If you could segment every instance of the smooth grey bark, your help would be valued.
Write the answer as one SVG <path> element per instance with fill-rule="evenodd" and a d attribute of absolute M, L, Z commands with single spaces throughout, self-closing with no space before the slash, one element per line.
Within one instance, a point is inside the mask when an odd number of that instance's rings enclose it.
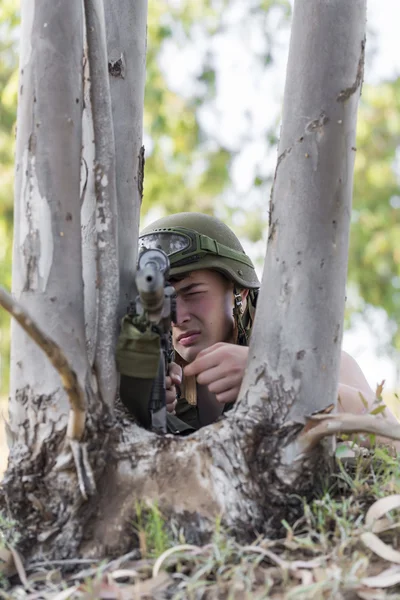
<path fill-rule="evenodd" d="M 366 0 L 296 0 L 294 8 L 278 160 L 270 203 L 270 219 L 269 236 L 261 290 L 250 349 L 248 366 L 241 393 L 244 399 L 238 413 L 246 413 L 250 408 L 261 409 L 269 420 L 278 424 L 291 420 L 303 423 L 305 416 L 336 402 L 344 309 L 357 111 L 363 76 L 366 15 Z"/>
<path fill-rule="evenodd" d="M 133 298 L 133 279 L 136 266 L 139 219 L 143 188 L 144 148 L 142 150 L 143 112 L 146 54 L 147 0 L 118 0 L 104 0 L 105 11 L 109 70 L 116 152 L 117 191 L 119 220 L 118 241 L 120 283 L 120 298 L 118 311 L 119 319 L 125 314 L 128 304 Z"/>
<path fill-rule="evenodd" d="M 81 1 L 23 0 L 21 4 L 22 21 L 16 157 L 15 204 L 13 262 L 13 294 L 42 328 L 65 350 L 66 355 L 77 374 L 81 385 L 85 384 L 89 368 L 85 350 L 79 192 L 79 168 L 81 140 L 83 25 Z M 16 430 L 18 426 L 32 416 L 34 424 L 38 412 L 46 416 L 40 428 L 42 438 L 49 434 L 53 426 L 58 429 L 65 427 L 69 406 L 58 375 L 42 352 L 14 322 L 12 326 L 10 419 L 12 429 Z"/>
<path fill-rule="evenodd" d="M 282 518 L 294 521 L 302 511 L 301 497 L 314 493 L 317 478 L 331 466 L 315 445 L 326 434 L 318 421 L 316 437 L 302 431 L 305 415 L 334 401 L 342 319 L 352 172 L 352 161 L 357 101 L 362 78 L 365 2 L 359 0 L 298 0 L 295 8 L 280 154 L 271 202 L 271 229 L 265 271 L 250 353 L 251 358 L 242 391 L 242 399 L 227 418 L 187 438 L 157 436 L 138 427 L 123 415 L 105 410 L 102 419 L 100 398 L 90 405 L 96 408 L 95 419 L 90 412 L 85 439 L 75 464 L 83 465 L 80 479 L 67 450 L 61 452 L 63 431 L 32 451 L 33 444 L 40 436 L 40 422 L 37 413 L 32 428 L 20 428 L 20 444 L 14 450 L 0 493 L 0 502 L 19 523 L 22 553 L 28 559 L 80 556 L 111 557 L 130 549 L 135 542 L 134 528 L 126 526 L 135 518 L 135 500 L 157 502 L 161 510 L 190 541 L 204 541 L 212 532 L 216 516 L 222 514 L 225 524 L 246 540 L 262 532 L 270 536 L 278 534 Z M 87 502 L 77 483 L 93 472 L 98 493 Z M 84 349 L 73 346 L 74 332 L 68 330 L 63 346 L 77 350 L 75 359 L 87 361 Z M 58 288 L 66 288 L 66 260 L 56 273 Z M 123 196 L 134 218 L 131 202 L 136 193 L 136 181 L 132 178 L 128 196 Z M 79 198 L 79 155 L 77 151 L 75 181 Z M 130 234 L 136 252 L 137 222 Z M 119 263 L 122 271 L 132 258 L 126 247 L 126 263 Z M 50 213 L 49 222 L 58 224 L 58 212 Z M 125 12 L 113 12 L 117 21 L 125 19 Z M 83 315 L 83 299 L 80 293 L 78 311 Z M 49 409 L 45 404 L 42 416 L 45 423 Z M 54 329 L 42 326 L 51 336 Z M 119 212 L 120 221 L 128 218 Z M 29 240 L 36 239 L 31 229 Z"/>
<path fill-rule="evenodd" d="M 95 147 L 94 179 L 96 210 L 97 258 L 96 264 L 97 286 L 97 327 L 94 358 L 94 365 L 101 397 L 110 407 L 114 405 L 117 387 L 117 380 L 115 362 L 117 308 L 119 296 L 118 245 L 118 219 L 116 185 L 115 147 L 108 73 L 104 9 L 102 0 L 84 0 L 90 79 L 90 94 L 92 110 Z"/>
<path fill-rule="evenodd" d="M 95 142 L 93 120 L 90 92 L 90 74 L 87 41 L 84 49 L 83 72 L 83 99 L 82 132 L 81 181 L 81 227 L 83 268 L 85 325 L 87 353 L 90 365 L 94 366 L 98 330 L 97 289 L 97 241 L 96 218 L 96 202 L 94 165 L 95 161 Z"/>

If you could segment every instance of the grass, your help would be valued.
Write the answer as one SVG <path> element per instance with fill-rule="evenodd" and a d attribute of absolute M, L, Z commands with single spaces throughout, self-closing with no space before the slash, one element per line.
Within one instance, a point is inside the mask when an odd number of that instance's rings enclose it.
<path fill-rule="evenodd" d="M 384 447 L 376 447 L 365 456 L 361 453 L 351 458 L 337 460 L 337 473 L 327 481 L 321 494 L 310 503 L 304 502 L 303 517 L 294 524 L 283 523 L 287 534 L 280 540 L 271 540 L 260 536 L 253 544 L 244 546 L 237 543 L 232 533 L 224 529 L 219 518 L 216 522 L 213 539 L 207 545 L 199 547 L 186 544 L 181 534 L 168 525 L 158 506 L 136 505 L 136 518 L 132 525 L 137 532 L 139 549 L 115 561 L 82 566 L 78 560 L 73 574 L 63 575 L 62 564 L 28 568 L 29 591 L 18 585 L 0 594 L 4 598 L 82 599 L 167 598 L 174 600 L 260 600 L 267 598 L 283 600 L 400 599 L 400 586 L 383 587 L 389 580 L 387 574 L 374 581 L 367 578 L 383 572 L 393 565 L 389 559 L 383 559 L 363 543 L 366 531 L 373 535 L 365 522 L 365 516 L 370 506 L 390 494 L 400 494 L 400 462 Z M 400 546 L 399 531 L 399 510 L 395 509 L 386 514 L 387 523 L 386 530 L 378 535 L 390 551 Z"/>

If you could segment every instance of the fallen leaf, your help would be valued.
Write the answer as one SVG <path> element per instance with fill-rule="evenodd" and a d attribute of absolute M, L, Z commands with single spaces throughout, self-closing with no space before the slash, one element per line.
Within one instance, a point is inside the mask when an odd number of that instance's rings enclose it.
<path fill-rule="evenodd" d="M 400 583 L 400 567 L 396 566 L 393 566 L 383 571 L 379 575 L 363 578 L 361 581 L 362 584 L 370 588 L 387 588 Z"/>
<path fill-rule="evenodd" d="M 381 590 L 377 590 L 375 589 L 373 590 L 368 588 L 363 590 L 361 589 L 357 590 L 356 592 L 358 596 L 361 600 L 385 600 L 386 598 L 386 593 Z"/>
<path fill-rule="evenodd" d="M 12 554 L 7 548 L 0 548 L 0 574 L 7 576 L 5 577 L 10 577 L 17 573 L 14 562 Z"/>
<path fill-rule="evenodd" d="M 172 583 L 172 579 L 167 572 L 163 571 L 155 577 L 139 582 L 134 585 L 123 586 L 120 588 L 121 594 L 121 600 L 141 600 L 145 598 L 153 598 L 154 594 L 165 589 Z"/>
<path fill-rule="evenodd" d="M 72 594 L 76 592 L 79 586 L 75 585 L 70 587 L 65 590 L 64 590 L 52 598 L 51 600 L 66 600 L 72 596 Z"/>
<path fill-rule="evenodd" d="M 115 571 L 110 573 L 110 576 L 115 580 L 121 579 L 124 578 L 129 578 L 133 579 L 138 577 L 139 575 L 137 571 L 132 569 L 119 569 Z"/>
<path fill-rule="evenodd" d="M 188 544 L 181 544 L 168 549 L 160 555 L 154 564 L 152 574 L 154 579 L 158 574 L 162 564 L 166 558 L 175 553 L 189 550 L 193 551 L 199 551 L 200 549 L 199 547 L 194 545 Z"/>
<path fill-rule="evenodd" d="M 22 561 L 22 560 L 19 554 L 13 547 L 9 545 L 8 548 L 10 551 L 12 555 L 15 567 L 22 584 L 27 589 L 30 587 Z"/>
<path fill-rule="evenodd" d="M 385 543 L 377 536 L 371 532 L 366 532 L 361 535 L 361 540 L 364 544 L 367 547 L 376 554 L 382 558 L 388 561 L 393 563 L 400 564 L 400 552 L 396 550 L 391 546 Z"/>
<path fill-rule="evenodd" d="M 365 523 L 367 527 L 372 527 L 373 523 L 379 519 L 388 512 L 396 508 L 400 507 L 400 494 L 395 494 L 393 495 L 384 497 L 378 500 L 371 506 L 367 512 L 365 519 Z"/>

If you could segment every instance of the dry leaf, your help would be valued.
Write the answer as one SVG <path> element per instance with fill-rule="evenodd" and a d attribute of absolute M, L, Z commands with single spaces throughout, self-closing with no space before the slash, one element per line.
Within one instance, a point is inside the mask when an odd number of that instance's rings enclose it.
<path fill-rule="evenodd" d="M 154 579 L 158 574 L 162 564 L 166 558 L 175 553 L 183 551 L 192 550 L 199 551 L 200 549 L 199 547 L 194 545 L 188 544 L 181 544 L 183 545 L 178 545 L 171 548 L 162 553 L 157 559 L 153 566 L 152 575 Z"/>
<path fill-rule="evenodd" d="M 121 596 L 121 600 L 143 600 L 146 598 L 153 598 L 155 593 L 167 588 L 172 582 L 171 577 L 164 570 L 155 577 L 139 582 L 134 585 L 124 586 L 120 587 Z"/>
<path fill-rule="evenodd" d="M 361 581 L 362 584 L 370 588 L 387 588 L 400 583 L 400 567 L 396 566 L 393 566 L 385 570 L 378 575 L 364 578 Z"/>
<path fill-rule="evenodd" d="M 17 573 L 14 562 L 12 554 L 7 548 L 0 548 L 0 574 L 7 576 L 5 577 L 10 577 Z"/>
<path fill-rule="evenodd" d="M 139 575 L 137 571 L 132 569 L 119 569 L 109 574 L 115 580 L 121 579 L 124 578 L 129 578 L 133 579 L 138 577 Z"/>
<path fill-rule="evenodd" d="M 314 579 L 313 574 L 311 571 L 305 569 L 302 569 L 294 571 L 293 575 L 297 578 L 301 580 L 301 585 L 304 586 L 308 586 L 314 583 Z"/>
<path fill-rule="evenodd" d="M 374 589 L 374 590 L 367 588 L 363 590 L 361 589 L 356 592 L 358 596 L 361 600 L 385 600 L 386 598 L 386 593 L 381 590 Z"/>
<path fill-rule="evenodd" d="M 12 546 L 8 546 L 9 549 L 12 555 L 15 567 L 22 584 L 27 589 L 30 587 L 27 578 L 25 570 L 23 565 L 22 560 L 19 554 Z"/>
<path fill-rule="evenodd" d="M 370 528 L 375 522 L 388 512 L 396 508 L 400 507 L 400 494 L 395 494 L 390 496 L 387 496 L 378 500 L 371 506 L 367 512 L 365 519 L 366 526 Z"/>
<path fill-rule="evenodd" d="M 75 585 L 70 587 L 65 590 L 64 590 L 52 598 L 52 600 L 66 600 L 72 596 L 72 594 L 76 592 L 79 586 Z"/>
<path fill-rule="evenodd" d="M 383 381 L 381 383 L 377 385 L 375 394 L 379 400 L 381 398 L 382 394 L 384 388 L 385 380 L 381 380 Z"/>
<path fill-rule="evenodd" d="M 361 535 L 361 539 L 365 546 L 382 558 L 388 561 L 393 563 L 400 564 L 400 552 L 396 550 L 391 546 L 385 543 L 377 536 L 371 532 L 366 532 Z"/>
<path fill-rule="evenodd" d="M 372 528 L 372 532 L 377 534 L 380 533 L 385 532 L 389 530 L 400 528 L 400 521 L 393 522 L 393 520 L 390 520 L 386 518 L 381 518 L 373 524 Z"/>

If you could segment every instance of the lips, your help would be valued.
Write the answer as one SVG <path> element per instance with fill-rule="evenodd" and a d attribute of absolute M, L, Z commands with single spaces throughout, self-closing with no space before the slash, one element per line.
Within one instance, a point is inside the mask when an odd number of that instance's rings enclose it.
<path fill-rule="evenodd" d="M 177 341 L 178 342 L 183 346 L 190 346 L 194 344 L 198 339 L 200 335 L 200 331 L 189 331 L 184 333 L 183 333 L 178 336 Z"/>

